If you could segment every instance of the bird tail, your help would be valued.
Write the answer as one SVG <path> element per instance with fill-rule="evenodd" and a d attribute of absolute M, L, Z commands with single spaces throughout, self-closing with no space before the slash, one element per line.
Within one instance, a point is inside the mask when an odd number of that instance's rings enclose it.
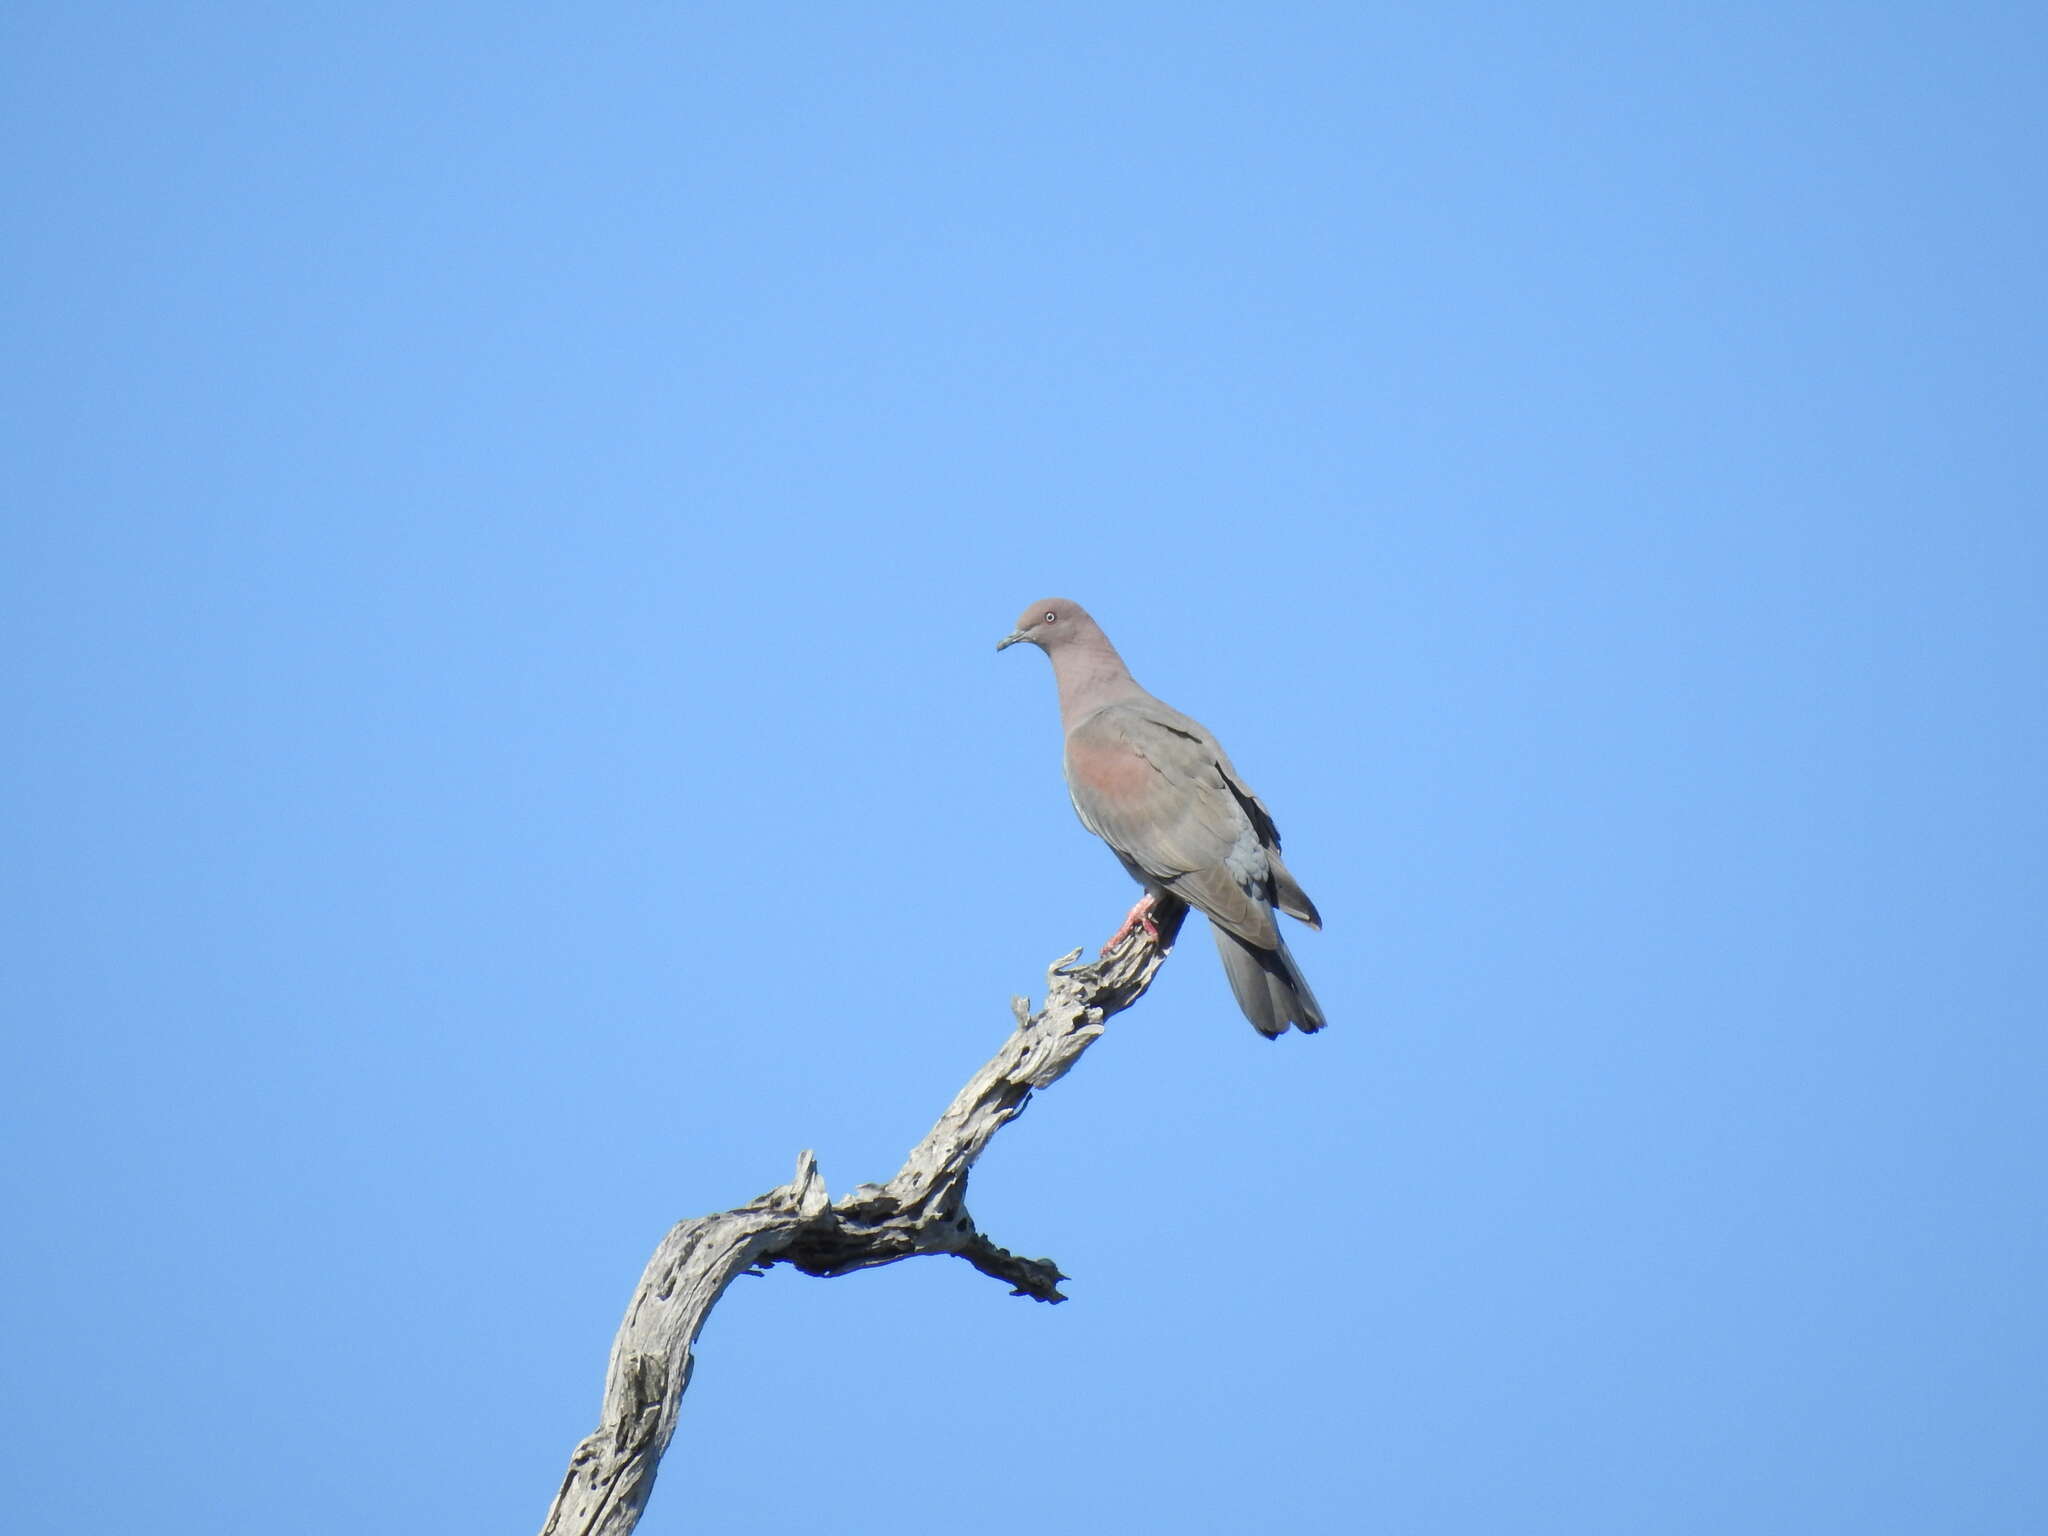
<path fill-rule="evenodd" d="M 1308 1034 L 1321 1029 L 1327 1021 L 1283 939 L 1272 950 L 1250 944 L 1212 921 L 1211 925 L 1225 969 L 1240 1008 L 1260 1034 L 1270 1039 L 1283 1035 L 1291 1022 Z"/>

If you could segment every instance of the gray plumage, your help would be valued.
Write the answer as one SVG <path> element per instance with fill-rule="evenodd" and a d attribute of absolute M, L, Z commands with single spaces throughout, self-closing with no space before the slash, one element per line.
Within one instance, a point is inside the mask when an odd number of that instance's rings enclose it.
<path fill-rule="evenodd" d="M 1274 908 L 1320 929 L 1318 911 L 1281 861 L 1279 836 L 1270 815 L 1205 727 L 1152 696 L 1137 683 L 1102 630 L 1079 604 L 1051 598 L 1029 607 L 997 650 L 1019 642 L 1037 644 L 1053 664 L 1065 734 L 1064 766 L 1071 799 L 1082 823 L 1104 840 L 1146 892 L 1117 938 L 1142 921 L 1150 929 L 1149 906 L 1160 892 L 1176 897 L 1208 916 L 1233 991 L 1244 1014 L 1262 1035 L 1274 1039 L 1292 1023 L 1311 1033 L 1326 1021 L 1276 925 Z"/>

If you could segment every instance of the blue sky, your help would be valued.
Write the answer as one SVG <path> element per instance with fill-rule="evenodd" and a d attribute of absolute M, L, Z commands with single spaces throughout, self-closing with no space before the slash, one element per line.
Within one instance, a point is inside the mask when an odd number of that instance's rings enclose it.
<path fill-rule="evenodd" d="M 2031 6 L 693 6 L 21 6 L 2 21 L 0 611 L 8 1057 L 0 1124 L 13 1338 L 1 1428 L 22 1531 L 531 1529 L 596 1410 L 605 1349 L 645 1257 L 670 1222 L 755 1196 L 815 1147 L 834 1191 L 891 1173 L 1063 950 L 1107 936 L 1133 891 L 1064 803 L 1049 669 L 992 643 L 1040 595 L 1088 603 L 1149 688 L 1212 726 L 1274 810 L 1327 929 L 1294 944 L 1332 1027 L 1267 1046 L 1238 1018 L 1207 938 L 1192 930 L 1153 993 L 993 1146 L 970 1197 L 991 1236 L 1071 1272 L 1069 1305 L 1033 1306 L 956 1262 L 740 1282 L 715 1314 L 644 1530 L 863 1531 L 2036 1532 L 2048 1524 L 2044 1191 L 2044 157 L 2048 25 Z"/>

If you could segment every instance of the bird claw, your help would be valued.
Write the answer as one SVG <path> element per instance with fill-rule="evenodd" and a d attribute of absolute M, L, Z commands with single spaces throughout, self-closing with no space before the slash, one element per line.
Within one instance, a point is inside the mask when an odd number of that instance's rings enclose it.
<path fill-rule="evenodd" d="M 1130 911 L 1119 928 L 1102 948 L 1099 955 L 1106 956 L 1126 938 L 1134 928 L 1142 928 L 1148 939 L 1156 945 L 1160 940 L 1160 934 L 1150 914 L 1156 897 L 1148 891 Z"/>

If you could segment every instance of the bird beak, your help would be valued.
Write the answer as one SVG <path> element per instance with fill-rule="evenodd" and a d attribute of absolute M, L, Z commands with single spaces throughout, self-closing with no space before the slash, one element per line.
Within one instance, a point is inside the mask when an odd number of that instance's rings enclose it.
<path fill-rule="evenodd" d="M 1028 641 L 1030 637 L 1021 629 L 1012 632 L 998 641 L 996 648 L 998 652 L 1013 644 Z"/>

